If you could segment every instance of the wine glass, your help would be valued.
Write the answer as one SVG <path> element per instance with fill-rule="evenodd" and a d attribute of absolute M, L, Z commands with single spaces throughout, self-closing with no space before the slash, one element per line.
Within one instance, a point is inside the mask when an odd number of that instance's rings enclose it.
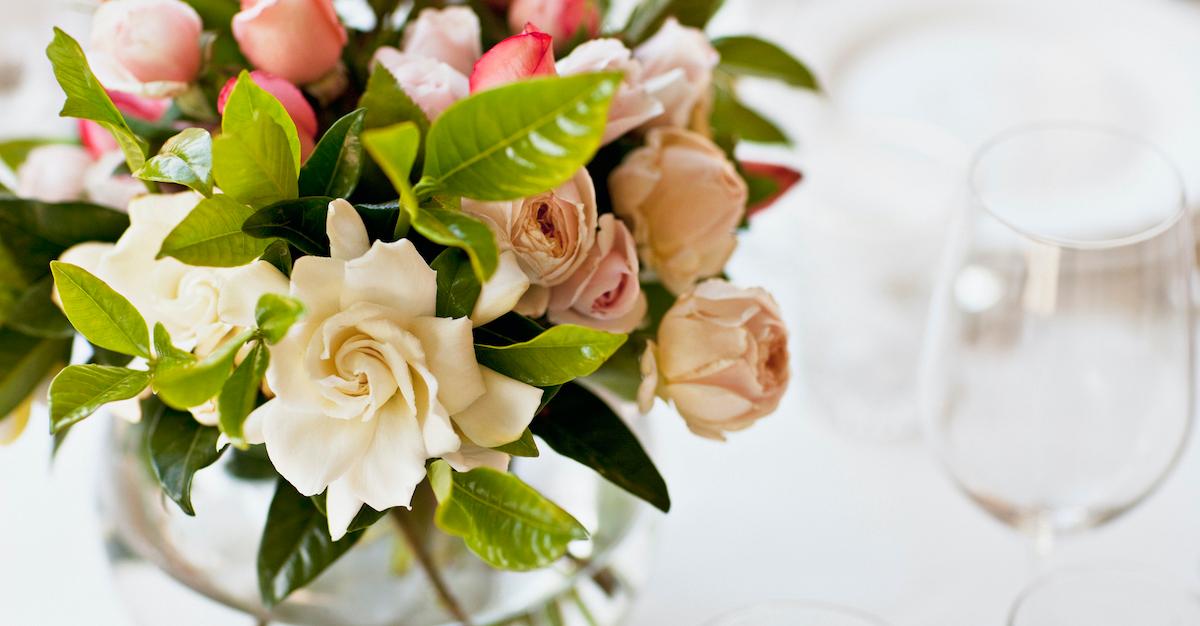
<path fill-rule="evenodd" d="M 757 605 L 736 611 L 712 622 L 707 626 L 888 626 L 884 621 L 856 610 L 831 604 L 807 602 L 775 602 Z"/>
<path fill-rule="evenodd" d="M 1009 626 L 1186 626 L 1200 624 L 1200 597 L 1160 574 L 1146 570 L 1107 567 L 1103 568 L 1064 570 L 1048 575 L 1027 588 L 1018 599 L 1009 616 Z"/>
<path fill-rule="evenodd" d="M 1058 534 L 1095 527 L 1132 508 L 1154 490 L 1177 461 L 1190 428 L 1193 401 L 1193 236 L 1178 171 L 1163 153 L 1139 138 L 1117 130 L 1083 124 L 1043 124 L 1013 130 L 988 143 L 973 160 L 961 213 L 951 231 L 932 308 L 921 370 L 920 404 L 931 444 L 958 486 L 992 515 L 1034 537 L 1042 555 Z"/>

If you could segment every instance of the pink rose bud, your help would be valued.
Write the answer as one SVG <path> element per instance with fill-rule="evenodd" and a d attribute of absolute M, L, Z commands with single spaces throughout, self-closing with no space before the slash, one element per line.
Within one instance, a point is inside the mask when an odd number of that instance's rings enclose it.
<path fill-rule="evenodd" d="M 616 333 L 629 333 L 639 326 L 647 312 L 647 300 L 640 287 L 638 257 L 633 237 L 626 226 L 610 213 L 599 217 L 599 230 L 595 243 L 584 262 L 571 278 L 564 283 L 551 289 L 548 311 L 550 320 L 556 324 L 576 324 Z"/>
<path fill-rule="evenodd" d="M 401 88 L 422 110 L 430 120 L 436 119 L 449 106 L 468 95 L 469 89 L 467 77 L 447 64 L 432 58 L 403 53 L 396 49 L 384 46 L 377 50 L 373 62 L 388 70 Z"/>
<path fill-rule="evenodd" d="M 334 9 L 332 0 L 242 0 L 242 10 L 233 17 L 232 31 L 242 51 L 255 67 L 299 85 L 315 82 L 334 69 L 340 61 L 341 52 L 347 41 L 347 34 Z"/>
<path fill-rule="evenodd" d="M 651 121 L 648 125 L 686 127 L 696 109 L 710 93 L 714 69 L 720 61 L 720 57 L 704 32 L 698 29 L 683 26 L 672 16 L 666 20 L 658 32 L 634 50 L 634 57 L 641 62 L 644 71 L 643 78 L 646 91 L 660 101 L 665 109 L 663 115 Z"/>
<path fill-rule="evenodd" d="M 250 75 L 253 82 L 279 100 L 295 124 L 301 142 L 302 158 L 307 158 L 315 145 L 315 138 L 319 130 L 315 112 L 299 88 L 288 81 L 262 71 L 253 71 Z M 237 77 L 228 80 L 220 92 L 218 100 L 218 111 L 223 114 L 227 100 L 237 82 Z"/>
<path fill-rule="evenodd" d="M 509 8 L 508 17 L 509 25 L 514 32 L 525 24 L 532 23 L 550 35 L 560 46 L 565 45 L 581 33 L 590 39 L 599 36 L 601 17 L 597 0 L 513 0 Z"/>
<path fill-rule="evenodd" d="M 136 119 L 151 122 L 159 121 L 171 106 L 170 100 L 148 98 L 129 93 L 112 90 L 106 90 L 116 107 L 125 115 Z M 79 119 L 78 126 L 81 142 L 93 158 L 97 158 L 120 147 L 108 131 L 98 124 L 89 120 Z"/>
<path fill-rule="evenodd" d="M 196 78 L 202 63 L 202 21 L 194 9 L 180 0 L 114 0 L 100 4 L 95 12 L 91 34 L 92 60 L 99 78 L 108 86 L 131 90 L 137 89 L 151 93 L 167 93 L 176 91 Z"/>
<path fill-rule="evenodd" d="M 19 197 L 49 202 L 65 202 L 81 200 L 85 195 L 85 176 L 93 161 L 87 151 L 76 146 L 52 144 L 34 148 L 28 155 L 16 172 L 17 184 L 16 192 Z"/>
<path fill-rule="evenodd" d="M 470 92 L 474 93 L 536 76 L 553 76 L 557 74 L 554 61 L 553 40 L 549 34 L 540 31 L 533 24 L 527 24 L 523 33 L 505 39 L 484 54 L 476 63 L 470 78 Z"/>
<path fill-rule="evenodd" d="M 415 56 L 431 58 L 445 63 L 464 75 L 470 74 L 475 63 L 481 57 L 481 26 L 478 18 L 472 10 L 466 7 L 449 7 L 441 10 L 430 8 L 422 10 L 416 20 L 406 28 L 403 43 L 403 53 Z"/>
<path fill-rule="evenodd" d="M 740 165 L 747 174 L 769 179 L 774 183 L 776 190 L 766 198 L 747 208 L 747 218 L 752 217 L 756 214 L 770 207 L 802 179 L 802 174 L 798 171 L 782 165 L 744 161 Z"/>

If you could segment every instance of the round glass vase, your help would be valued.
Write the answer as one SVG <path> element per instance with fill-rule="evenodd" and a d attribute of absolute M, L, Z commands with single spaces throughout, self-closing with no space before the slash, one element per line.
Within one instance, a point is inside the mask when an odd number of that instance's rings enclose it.
<path fill-rule="evenodd" d="M 275 487 L 274 477 L 254 478 L 255 464 L 227 451 L 216 464 L 196 474 L 191 496 L 197 516 L 189 517 L 163 494 L 148 464 L 142 427 L 115 418 L 100 487 L 101 515 L 114 581 L 135 624 L 149 626 L 241 626 L 440 626 L 458 623 L 444 607 L 428 577 L 389 516 L 376 523 L 358 543 L 314 581 L 269 611 L 259 599 L 256 565 L 258 545 Z M 568 556 L 546 569 L 523 573 L 496 571 L 468 552 L 461 539 L 440 533 L 426 518 L 423 550 L 433 559 L 451 593 L 475 626 L 527 625 L 606 626 L 618 623 L 647 578 L 654 514 L 647 506 L 579 464 L 541 445 L 539 459 L 514 458 L 511 471 L 577 518 L 590 531 L 591 539 L 571 544 Z M 624 418 L 637 415 L 632 406 L 612 404 Z M 431 513 L 431 501 L 413 508 Z M 638 432 L 637 418 L 625 420 Z"/>

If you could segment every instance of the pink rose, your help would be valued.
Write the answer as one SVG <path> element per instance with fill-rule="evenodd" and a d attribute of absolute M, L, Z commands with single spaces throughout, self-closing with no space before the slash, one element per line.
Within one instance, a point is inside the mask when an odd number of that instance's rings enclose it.
<path fill-rule="evenodd" d="M 787 387 L 789 379 L 788 333 L 777 304 L 767 292 L 759 288 L 741 289 L 721 280 L 708 280 L 679 299 L 663 318 L 657 336 L 657 345 L 651 343 L 643 357 L 642 370 L 645 377 L 638 397 L 643 411 L 649 410 L 655 394 L 673 403 L 693 432 L 707 438 L 723 440 L 726 432 L 742 430 L 776 409 Z"/>
<path fill-rule="evenodd" d="M 532 24 L 527 24 L 522 33 L 503 40 L 488 51 L 477 61 L 470 77 L 470 92 L 474 93 L 520 80 L 540 76 L 553 76 L 557 74 L 554 59 L 553 40 L 551 36 L 539 30 Z"/>
<path fill-rule="evenodd" d="M 595 244 L 584 262 L 569 280 L 551 289 L 548 310 L 550 320 L 556 324 L 576 324 L 616 333 L 627 333 L 636 329 L 646 315 L 647 302 L 639 284 L 639 264 L 633 238 L 625 225 L 610 213 L 599 217 L 599 230 Z"/>
<path fill-rule="evenodd" d="M 347 41 L 347 34 L 334 9 L 332 0 L 242 0 L 242 10 L 233 17 L 232 26 L 233 33 L 246 57 L 258 68 L 299 85 L 314 82 L 326 75 L 338 65 L 342 50 Z"/>
<path fill-rule="evenodd" d="M 663 104 L 665 110 L 662 116 L 651 121 L 651 125 L 687 126 L 696 108 L 703 103 L 711 88 L 713 70 L 719 62 L 719 54 L 702 31 L 680 25 L 674 17 L 667 20 L 656 34 L 635 49 L 634 56 L 643 64 L 645 89 Z"/>
<path fill-rule="evenodd" d="M 144 121 L 155 122 L 161 119 L 171 105 L 170 100 L 147 98 L 133 94 L 112 90 L 106 90 L 117 109 L 127 116 Z M 81 142 L 93 157 L 98 159 L 105 154 L 119 148 L 116 141 L 108 131 L 98 124 L 89 120 L 79 119 L 78 124 Z"/>
<path fill-rule="evenodd" d="M 664 113 L 663 105 L 646 91 L 642 83 L 642 67 L 624 44 L 615 39 L 598 39 L 583 43 L 557 63 L 558 72 L 563 76 L 610 71 L 622 71 L 623 81 L 610 106 L 608 121 L 602 141 L 606 144 Z"/>
<path fill-rule="evenodd" d="M 581 33 L 590 39 L 599 36 L 601 16 L 596 0 L 513 0 L 508 11 L 508 21 L 512 31 L 520 30 L 525 24 L 533 24 L 550 35 L 560 46 L 565 45 Z"/>
<path fill-rule="evenodd" d="M 465 76 L 471 74 L 474 64 L 482 55 L 480 22 L 475 13 L 467 7 L 449 7 L 441 10 L 431 8 L 423 9 L 415 21 L 406 28 L 403 43 L 403 52 L 414 56 L 431 58 L 445 63 Z"/>
<path fill-rule="evenodd" d="M 435 119 L 452 104 L 468 95 L 469 91 L 468 78 L 447 64 L 432 58 L 410 55 L 389 47 L 382 47 L 375 53 L 374 62 L 381 65 L 389 71 L 403 90 L 422 110 L 430 120 Z"/>
<path fill-rule="evenodd" d="M 70 145 L 52 144 L 38 147 L 30 151 L 17 171 L 17 185 L 16 192 L 19 197 L 48 202 L 65 202 L 82 200 L 85 195 L 85 177 L 92 164 L 92 159 L 87 151 L 79 147 Z"/>
<path fill-rule="evenodd" d="M 315 139 L 319 129 L 315 111 L 299 89 L 288 81 L 265 72 L 255 70 L 249 75 L 255 84 L 275 97 L 284 107 L 296 126 L 301 144 L 302 158 L 306 158 L 315 146 Z M 223 114 L 227 100 L 237 82 L 237 77 L 228 80 L 220 92 L 218 100 L 218 111 Z"/>
<path fill-rule="evenodd" d="M 179 0 L 114 0 L 101 4 L 95 12 L 91 35 L 92 61 L 99 78 L 108 86 L 158 95 L 166 95 L 180 91 L 197 77 L 202 63 L 201 37 L 203 26 L 200 17 L 192 7 Z"/>

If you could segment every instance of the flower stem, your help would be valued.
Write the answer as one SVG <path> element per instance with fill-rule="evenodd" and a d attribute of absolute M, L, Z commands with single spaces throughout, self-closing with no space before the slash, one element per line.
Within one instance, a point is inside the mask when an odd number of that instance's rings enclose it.
<path fill-rule="evenodd" d="M 427 550 L 413 521 L 411 512 L 403 507 L 395 507 L 389 512 L 414 556 L 424 570 L 429 580 L 445 609 L 464 626 L 473 626 L 471 619 L 450 590 L 432 556 Z"/>

